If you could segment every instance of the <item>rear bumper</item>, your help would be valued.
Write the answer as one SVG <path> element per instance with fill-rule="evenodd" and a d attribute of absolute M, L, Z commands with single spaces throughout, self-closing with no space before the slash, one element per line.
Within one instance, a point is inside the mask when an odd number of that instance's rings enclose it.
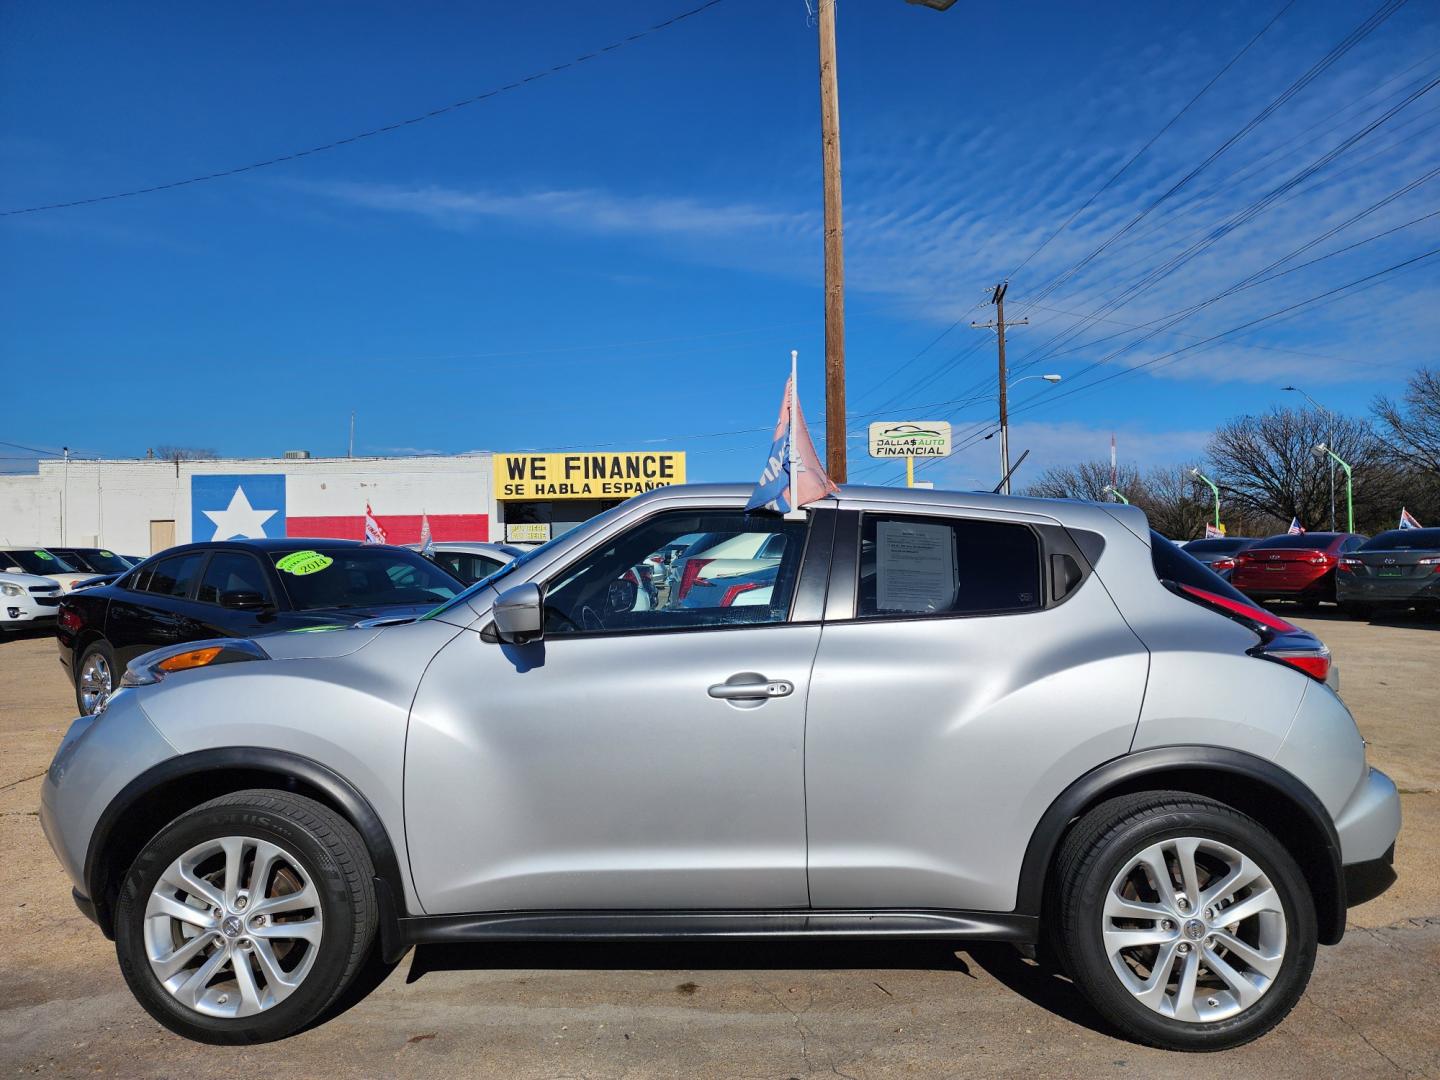
<path fill-rule="evenodd" d="M 1251 598 L 1258 599 L 1331 598 L 1334 589 L 1333 578 L 1329 574 L 1303 581 L 1277 581 L 1252 572 L 1242 575 L 1232 575 L 1230 583 Z"/>
<path fill-rule="evenodd" d="M 1336 591 L 1338 600 L 1342 602 L 1384 604 L 1440 603 L 1440 575 L 1430 574 L 1426 578 L 1393 580 L 1337 577 Z"/>

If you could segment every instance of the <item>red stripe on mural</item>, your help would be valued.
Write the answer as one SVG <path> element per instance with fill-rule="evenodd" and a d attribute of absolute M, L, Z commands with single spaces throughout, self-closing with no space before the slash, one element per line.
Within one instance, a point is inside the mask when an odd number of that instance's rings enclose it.
<path fill-rule="evenodd" d="M 364 516 L 288 516 L 286 523 L 288 536 L 352 539 L 364 539 Z M 430 514 L 429 519 L 433 538 L 437 541 L 488 541 L 488 514 Z M 419 543 L 422 515 L 377 515 L 376 519 L 392 544 Z"/>

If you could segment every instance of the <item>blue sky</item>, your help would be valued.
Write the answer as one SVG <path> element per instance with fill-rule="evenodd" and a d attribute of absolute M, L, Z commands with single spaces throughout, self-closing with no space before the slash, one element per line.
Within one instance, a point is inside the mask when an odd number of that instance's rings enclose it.
<path fill-rule="evenodd" d="M 132 457 L 159 443 L 214 447 L 225 455 L 343 454 L 350 410 L 357 412 L 359 454 L 578 447 L 687 449 L 692 479 L 750 479 L 760 467 L 792 348 L 801 350 L 802 397 L 818 441 L 823 434 L 820 164 L 815 37 L 803 0 L 727 0 L 673 28 L 516 90 L 398 131 L 227 179 L 98 204 L 0 218 L 0 377 L 10 394 L 0 439 L 28 446 Z M 1194 456 L 1217 420 L 1296 398 L 1278 388 L 1293 381 L 1333 408 L 1361 411 L 1376 392 L 1394 393 L 1440 338 L 1440 260 L 1430 259 L 1357 292 L 1084 390 L 1090 383 L 1439 247 L 1440 218 L 1406 224 L 1440 208 L 1440 178 L 1423 184 L 1277 269 L 1396 231 L 1226 298 L 1117 357 L 1137 326 L 1215 295 L 1440 165 L 1440 88 L 1417 98 L 1290 191 L 1145 289 L 1126 290 L 1440 74 L 1440 15 L 1433 3 L 1408 3 L 1060 287 L 1041 291 L 1182 178 L 1358 25 L 1373 6 L 1305 1 L 1291 6 L 1195 106 L 1011 280 L 1007 314 L 1032 320 L 1009 337 L 1015 377 L 1054 370 L 1067 381 L 1015 387 L 1012 453 L 1033 449 L 1027 468 L 1105 454 L 1114 429 L 1124 459 L 1145 466 Z M 852 479 L 895 481 L 895 463 L 870 463 L 858 438 L 870 419 L 952 419 L 959 433 L 985 432 L 994 382 L 994 342 L 967 322 L 989 317 L 984 296 L 1084 202 L 1282 8 L 1274 4 L 958 5 L 943 15 L 893 0 L 850 0 L 839 7 L 851 410 L 852 420 Z M 264 160 L 425 112 L 584 54 L 695 5 L 698 0 L 543 4 L 7 5 L 0 9 L 0 210 L 85 198 Z M 930 472 L 940 484 L 994 483 L 994 443 L 980 441 Z"/>

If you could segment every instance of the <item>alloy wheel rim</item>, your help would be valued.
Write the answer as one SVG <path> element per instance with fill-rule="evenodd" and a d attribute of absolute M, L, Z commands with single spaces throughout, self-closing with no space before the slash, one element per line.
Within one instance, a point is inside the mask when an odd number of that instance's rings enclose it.
<path fill-rule="evenodd" d="M 111 669 L 108 661 L 103 654 L 96 652 L 87 657 L 82 667 L 79 683 L 82 708 L 85 715 L 90 715 L 102 708 L 107 701 L 113 687 Z"/>
<path fill-rule="evenodd" d="M 1236 848 L 1206 837 L 1178 837 L 1154 843 L 1130 858 L 1111 883 L 1106 895 L 1102 918 L 1102 940 L 1112 968 L 1126 989 L 1147 1008 L 1169 1018 L 1192 1023 L 1209 1023 L 1234 1017 L 1254 1006 L 1273 985 L 1283 965 L 1287 939 L 1287 926 L 1281 897 L 1259 864 Z"/>
<path fill-rule="evenodd" d="M 323 916 L 318 892 L 308 872 L 293 854 L 268 840 L 229 835 L 206 841 L 181 854 L 160 876 L 147 901 L 144 918 L 144 943 L 151 970 L 164 989 L 182 1005 L 207 1016 L 228 1018 L 252 1016 L 270 1010 L 296 991 L 313 967 L 323 935 Z"/>

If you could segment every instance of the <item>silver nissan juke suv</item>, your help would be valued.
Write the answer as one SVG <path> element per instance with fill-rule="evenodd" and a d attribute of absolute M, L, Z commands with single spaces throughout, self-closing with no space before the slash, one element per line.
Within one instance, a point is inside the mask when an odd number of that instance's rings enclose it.
<path fill-rule="evenodd" d="M 113 941 L 132 992 L 159 1023 L 191 1039 L 228 1044 L 281 1038 L 321 1019 L 369 956 L 395 963 L 409 946 L 429 942 L 800 935 L 1006 941 L 1062 969 L 1125 1037 L 1176 1050 L 1227 1049 L 1266 1033 L 1298 1002 L 1320 945 L 1342 938 L 1348 904 L 1388 882 L 1400 817 L 1396 786 L 1368 763 L 1323 643 L 1256 605 L 1148 528 L 1141 511 L 1125 506 L 938 491 L 853 487 L 788 516 L 743 512 L 749 486 L 669 487 L 631 500 L 515 560 L 420 619 L 369 619 L 346 629 L 183 644 L 141 656 L 102 710 L 71 725 L 44 779 L 41 821 L 85 911 Z M 683 571 L 665 578 L 636 570 L 683 549 Z M 296 573 L 337 572 L 322 559 L 292 560 Z"/>

